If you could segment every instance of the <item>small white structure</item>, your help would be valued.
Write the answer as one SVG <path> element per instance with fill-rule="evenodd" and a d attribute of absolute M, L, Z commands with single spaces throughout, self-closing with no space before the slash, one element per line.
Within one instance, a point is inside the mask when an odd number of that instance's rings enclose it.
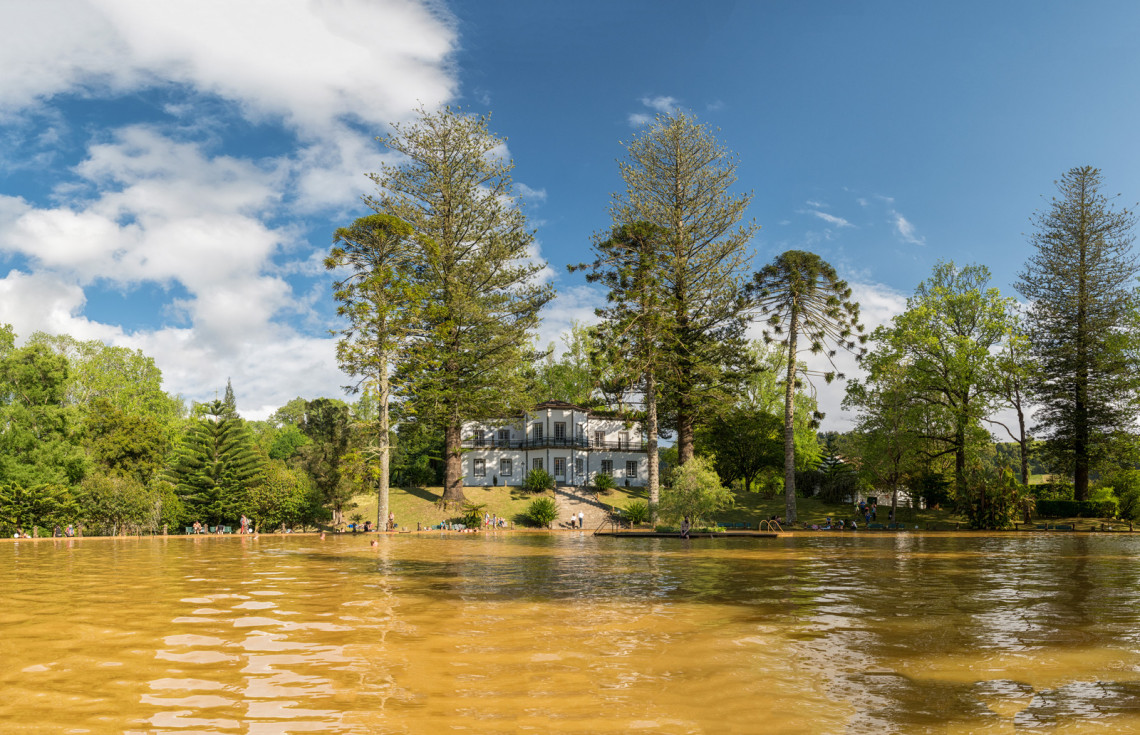
<path fill-rule="evenodd" d="M 465 475 L 464 484 L 468 486 L 521 485 L 528 471 L 537 468 L 549 472 L 559 486 L 586 486 L 592 484 L 596 474 L 609 474 L 618 486 L 644 486 L 647 481 L 647 456 L 639 425 L 607 412 L 588 409 L 561 401 L 545 401 L 516 419 L 493 422 L 465 422 L 463 428 Z"/>

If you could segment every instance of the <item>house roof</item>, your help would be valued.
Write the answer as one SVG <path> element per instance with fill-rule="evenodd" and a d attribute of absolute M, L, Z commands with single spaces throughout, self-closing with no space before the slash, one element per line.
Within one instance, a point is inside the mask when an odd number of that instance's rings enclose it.
<path fill-rule="evenodd" d="M 589 412 L 591 409 L 563 401 L 555 400 L 547 400 L 534 406 L 534 409 L 544 409 L 548 408 L 555 409 L 576 410 Z"/>

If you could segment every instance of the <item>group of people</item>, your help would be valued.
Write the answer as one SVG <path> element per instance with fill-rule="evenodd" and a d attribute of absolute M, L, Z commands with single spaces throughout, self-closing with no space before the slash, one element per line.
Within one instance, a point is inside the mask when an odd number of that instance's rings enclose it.
<path fill-rule="evenodd" d="M 571 514 L 569 523 L 571 530 L 584 528 L 584 513 L 580 511 L 576 514 Z"/>

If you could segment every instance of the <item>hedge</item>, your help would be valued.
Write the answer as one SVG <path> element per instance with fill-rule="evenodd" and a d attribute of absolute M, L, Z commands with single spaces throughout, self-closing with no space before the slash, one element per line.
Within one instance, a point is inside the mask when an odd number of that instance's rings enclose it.
<path fill-rule="evenodd" d="M 1037 500 L 1036 506 L 1037 516 L 1047 518 L 1068 518 L 1072 517 L 1093 518 L 1115 517 L 1118 512 L 1117 500 L 1093 501 L 1059 500 Z"/>

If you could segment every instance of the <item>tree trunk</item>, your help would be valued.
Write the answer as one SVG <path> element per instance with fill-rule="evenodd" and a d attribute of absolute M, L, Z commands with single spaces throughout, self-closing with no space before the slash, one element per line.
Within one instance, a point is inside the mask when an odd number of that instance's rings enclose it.
<path fill-rule="evenodd" d="M 656 380 L 651 370 L 647 377 L 646 387 L 647 461 L 647 479 L 649 500 L 650 522 L 655 524 L 657 517 L 657 509 L 660 491 L 658 449 L 658 420 L 657 411 Z"/>
<path fill-rule="evenodd" d="M 691 394 L 687 392 L 678 397 L 677 430 L 678 464 L 683 465 L 694 458 L 694 421 Z M 689 390 L 687 386 L 682 390 Z"/>
<path fill-rule="evenodd" d="M 788 364 L 786 376 L 786 386 L 784 420 L 785 481 L 786 521 L 789 525 L 797 521 L 795 476 L 794 429 L 794 410 L 798 309 L 793 305 L 790 317 L 788 344 Z"/>
<path fill-rule="evenodd" d="M 459 419 L 452 417 L 445 429 L 445 484 L 441 503 L 447 508 L 467 501 L 463 491 L 463 473 L 462 458 L 461 425 Z"/>
<path fill-rule="evenodd" d="M 1017 411 L 1019 426 L 1019 439 L 1021 470 L 1022 484 L 1028 487 L 1029 481 L 1028 458 L 1028 439 L 1026 435 L 1024 413 L 1018 401 Z"/>
<path fill-rule="evenodd" d="M 390 429 L 389 412 L 390 386 L 388 372 L 388 357 L 386 353 L 381 357 L 379 370 L 380 374 L 379 387 L 379 434 L 380 474 L 378 492 L 377 521 L 376 526 L 377 530 L 386 530 L 389 512 L 390 456 Z"/>

